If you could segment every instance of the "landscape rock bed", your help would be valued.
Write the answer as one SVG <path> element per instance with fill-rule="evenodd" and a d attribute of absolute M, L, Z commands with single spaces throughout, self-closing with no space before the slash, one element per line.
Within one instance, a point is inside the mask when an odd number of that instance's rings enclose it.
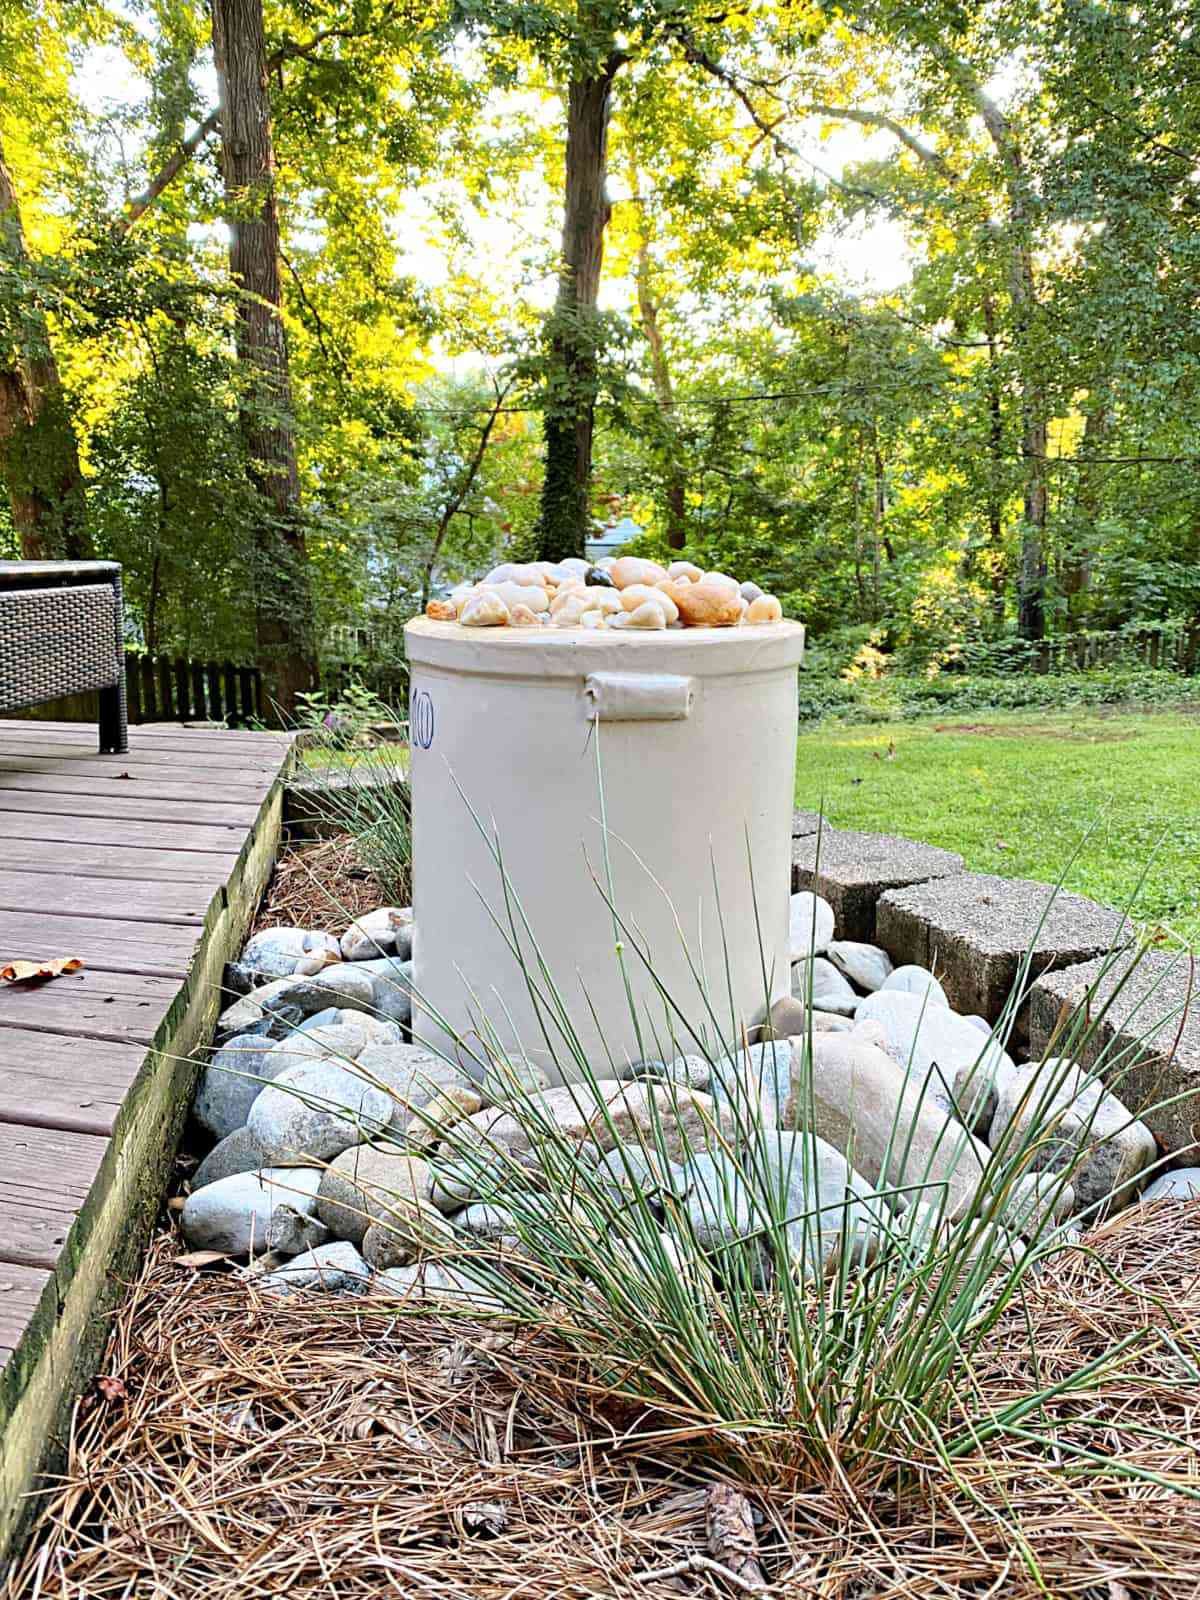
<path fill-rule="evenodd" d="M 792 986 L 735 1050 L 623 1062 L 620 1077 L 552 1087 L 533 1061 L 495 1054 L 449 1062 L 411 1038 L 413 922 L 407 908 L 377 908 L 339 932 L 273 927 L 253 935 L 233 973 L 243 992 L 224 1009 L 195 1104 L 196 1121 L 214 1145 L 196 1170 L 179 1218 L 188 1246 L 242 1260 L 265 1291 L 380 1294 L 496 1313 L 506 1308 L 505 1283 L 519 1281 L 548 1173 L 649 1210 L 660 1230 L 649 1247 L 684 1273 L 694 1272 L 697 1248 L 708 1257 L 714 1293 L 731 1270 L 766 1288 L 781 1262 L 763 1248 L 760 1181 L 780 1184 L 790 1214 L 810 1221 L 787 1229 L 789 1270 L 818 1278 L 847 1243 L 850 1259 L 863 1265 L 973 1212 L 997 1183 L 998 1162 L 1008 1144 L 1035 1135 L 1035 1158 L 991 1203 L 1011 1250 L 1078 1215 L 1087 1225 L 1132 1203 L 1162 1165 L 1152 1131 L 1080 1061 L 1019 1062 L 980 1016 L 955 1012 L 937 975 L 914 962 L 897 967 L 884 947 L 841 934 L 834 906 L 805 890 L 791 897 Z M 602 1247 L 635 1254 L 648 1246 L 613 1221 Z M 1166 1173 L 1153 1192 L 1179 1192 L 1187 1176 Z M 754 1145 L 753 1179 L 738 1152 Z M 564 1151 L 570 1171 L 553 1166 Z"/>

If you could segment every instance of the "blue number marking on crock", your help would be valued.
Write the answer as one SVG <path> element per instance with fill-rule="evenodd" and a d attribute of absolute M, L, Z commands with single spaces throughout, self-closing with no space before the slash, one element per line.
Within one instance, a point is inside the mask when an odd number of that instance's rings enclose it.
<path fill-rule="evenodd" d="M 411 715 L 412 735 L 414 742 L 422 749 L 426 750 L 430 749 L 434 740 L 436 721 L 434 707 L 431 695 L 426 690 L 419 690 L 414 698 Z"/>

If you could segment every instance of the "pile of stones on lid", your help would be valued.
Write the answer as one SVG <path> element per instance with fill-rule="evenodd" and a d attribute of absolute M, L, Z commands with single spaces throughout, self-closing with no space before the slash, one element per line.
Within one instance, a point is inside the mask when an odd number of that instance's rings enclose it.
<path fill-rule="evenodd" d="M 505 564 L 494 568 L 480 583 L 459 585 L 447 598 L 430 601 L 425 610 L 429 618 L 474 627 L 536 627 L 651 630 L 767 624 L 783 620 L 780 602 L 751 582 L 742 582 L 721 572 L 706 572 L 688 561 L 676 561 L 667 568 L 651 560 L 628 556 L 602 559 L 594 565 L 575 557 L 556 563 Z"/>

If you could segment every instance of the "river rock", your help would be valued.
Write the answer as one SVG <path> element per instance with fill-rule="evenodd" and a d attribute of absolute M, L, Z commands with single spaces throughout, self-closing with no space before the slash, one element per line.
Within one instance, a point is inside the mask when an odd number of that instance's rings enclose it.
<path fill-rule="evenodd" d="M 762 1042 L 718 1059 L 712 1068 L 712 1096 L 715 1104 L 726 1112 L 738 1142 L 752 1135 L 756 1124 L 777 1128 L 790 1097 L 793 1054 L 791 1039 Z"/>
<path fill-rule="evenodd" d="M 807 1275 L 821 1275 L 839 1259 L 843 1233 L 857 1261 L 865 1262 L 874 1251 L 880 1208 L 868 1187 L 837 1150 L 813 1135 L 773 1130 L 738 1162 L 722 1151 L 704 1153 L 685 1165 L 688 1219 L 701 1246 L 715 1255 L 718 1272 L 732 1245 L 751 1240 L 750 1272 L 754 1283 L 766 1282 L 773 1252 L 768 1233 L 774 1224 L 783 1227 L 792 1264 Z"/>
<path fill-rule="evenodd" d="M 305 1156 L 328 1162 L 350 1146 L 378 1136 L 387 1126 L 394 1108 L 389 1094 L 367 1082 L 352 1068 L 331 1059 L 309 1060 L 288 1068 L 260 1093 L 251 1109 L 247 1125 L 275 1160 Z"/>
<path fill-rule="evenodd" d="M 995 1040 L 984 1039 L 977 1028 L 949 1009 L 915 993 L 884 988 L 858 1002 L 855 1014 L 856 1022 L 876 1021 L 886 1029 L 888 1054 L 919 1084 L 925 1084 L 927 1095 L 952 1111 L 975 1132 L 990 1127 L 996 1104 L 996 1092 L 1016 1070 L 1012 1059 Z"/>
<path fill-rule="evenodd" d="M 653 1151 L 646 1151 L 636 1144 L 621 1144 L 610 1151 L 599 1153 L 595 1162 L 594 1177 L 612 1204 L 621 1207 L 631 1204 L 635 1196 L 641 1195 L 658 1216 L 662 1214 L 664 1195 L 684 1195 L 687 1185 L 682 1165 L 674 1162 L 661 1160 Z"/>
<path fill-rule="evenodd" d="M 504 626 L 509 622 L 509 608 L 499 594 L 492 591 L 479 591 L 464 601 L 459 613 L 459 623 L 464 626 L 477 627 Z"/>
<path fill-rule="evenodd" d="M 869 993 L 881 988 L 894 969 L 891 960 L 884 949 L 872 944 L 849 940 L 833 940 L 827 947 L 825 955 L 861 992 Z"/>
<path fill-rule="evenodd" d="M 455 1226 L 459 1231 L 479 1240 L 498 1243 L 502 1241 L 515 1240 L 518 1236 L 517 1223 L 511 1212 L 504 1207 L 488 1203 L 476 1202 L 466 1207 L 455 1219 Z"/>
<path fill-rule="evenodd" d="M 413 920 L 411 908 L 381 907 L 355 919 L 341 936 L 340 948 L 343 961 L 356 961 L 392 957 L 404 961 L 410 959 L 412 952 Z"/>
<path fill-rule="evenodd" d="M 284 1297 L 307 1290 L 336 1294 L 366 1294 L 371 1286 L 371 1271 L 359 1252 L 349 1243 L 341 1240 L 323 1244 L 296 1257 L 285 1265 L 259 1279 L 259 1287 L 269 1294 Z"/>
<path fill-rule="evenodd" d="M 498 1106 L 521 1100 L 531 1094 L 537 1094 L 549 1087 L 549 1077 L 541 1067 L 523 1056 L 514 1056 L 491 1062 L 478 1089 L 484 1106 Z"/>
<path fill-rule="evenodd" d="M 619 591 L 637 585 L 652 586 L 667 578 L 667 570 L 658 563 L 648 559 L 627 556 L 616 559 L 608 572 L 612 582 Z"/>
<path fill-rule="evenodd" d="M 603 1082 L 593 1091 L 585 1082 L 553 1089 L 529 1097 L 519 1108 L 485 1111 L 455 1126 L 445 1142 L 449 1154 L 475 1149 L 485 1154 L 496 1146 L 507 1153 L 513 1167 L 538 1172 L 537 1148 L 549 1138 L 557 1147 L 578 1147 L 593 1142 L 602 1153 L 621 1143 L 637 1143 L 654 1150 L 658 1138 L 668 1159 L 678 1161 L 711 1143 L 721 1115 L 714 1101 L 698 1091 L 640 1081 L 624 1083 Z"/>
<path fill-rule="evenodd" d="M 435 1143 L 450 1124 L 481 1109 L 484 1100 L 464 1071 L 419 1045 L 383 1044 L 368 1047 L 357 1060 L 363 1077 L 387 1092 L 393 1103 L 390 1129 L 399 1137 L 408 1137 L 411 1129 L 420 1144 Z"/>
<path fill-rule="evenodd" d="M 503 1187 L 508 1176 L 505 1162 L 498 1158 L 487 1159 L 482 1151 L 476 1151 L 476 1159 L 464 1158 L 456 1160 L 438 1159 L 432 1167 L 431 1200 L 444 1215 L 453 1215 L 461 1211 L 467 1204 L 489 1200 Z"/>
<path fill-rule="evenodd" d="M 290 1005 L 274 1010 L 265 1009 L 268 1003 L 284 992 L 292 982 L 291 977 L 283 977 L 259 986 L 226 1007 L 219 1016 L 214 1030 L 215 1041 L 219 1046 L 237 1035 L 260 1034 L 275 1038 L 283 1037 L 303 1020 L 304 1014 L 297 1005 Z"/>
<path fill-rule="evenodd" d="M 374 981 L 374 1015 L 392 1021 L 404 1027 L 411 1023 L 413 962 L 384 957 L 354 963 L 357 969 L 370 974 Z"/>
<path fill-rule="evenodd" d="M 197 1190 L 221 1179 L 239 1173 L 256 1170 L 268 1165 L 268 1154 L 254 1134 L 244 1126 L 233 1131 L 215 1145 L 198 1165 L 190 1180 L 192 1189 Z"/>
<path fill-rule="evenodd" d="M 848 1032 L 853 1025 L 850 1018 L 814 1009 L 810 1014 L 801 999 L 789 995 L 779 999 L 772 1005 L 763 1032 L 764 1039 L 771 1037 L 778 1039 L 801 1036 L 809 1031 Z"/>
<path fill-rule="evenodd" d="M 337 962 L 310 976 L 295 975 L 283 989 L 262 1002 L 264 1011 L 273 1012 L 287 1006 L 297 1006 L 305 1016 L 333 1007 L 369 1013 L 375 1009 L 375 983 L 371 974 L 362 970 L 363 963 Z"/>
<path fill-rule="evenodd" d="M 741 621 L 743 603 L 737 589 L 730 589 L 721 584 L 711 583 L 705 579 L 695 583 L 668 582 L 662 587 L 678 608 L 681 620 L 688 626 L 735 626 Z"/>
<path fill-rule="evenodd" d="M 949 1009 L 949 1002 L 943 987 L 933 974 L 923 967 L 910 964 L 894 968 L 879 987 L 883 990 L 894 991 L 928 997 L 928 1003 Z"/>
<path fill-rule="evenodd" d="M 1140 1198 L 1144 1203 L 1167 1199 L 1200 1199 L 1200 1167 L 1187 1167 L 1171 1170 L 1163 1173 L 1147 1185 Z"/>
<path fill-rule="evenodd" d="M 1158 1159 L 1154 1137 L 1097 1078 L 1060 1057 L 1015 1068 L 1002 1085 L 989 1139 L 994 1149 L 1006 1140 L 1011 1155 L 1027 1140 L 1035 1140 L 1033 1169 L 1059 1172 L 1069 1167 L 1076 1206 L 1087 1211 L 1089 1225 L 1135 1201 L 1141 1177 Z"/>
<path fill-rule="evenodd" d="M 451 1225 L 430 1200 L 418 1202 L 406 1196 L 398 1196 L 390 1204 L 386 1217 L 369 1225 L 363 1237 L 362 1252 L 369 1265 L 378 1270 L 408 1265 L 429 1254 L 443 1255 L 454 1246 L 457 1237 Z"/>
<path fill-rule="evenodd" d="M 306 1018 L 300 1025 L 298 1031 L 302 1033 L 311 1034 L 324 1027 L 352 1027 L 358 1029 L 363 1043 L 347 1054 L 354 1056 L 371 1044 L 394 1043 L 398 1044 L 404 1041 L 403 1029 L 396 1023 L 373 1015 L 363 1010 L 334 1007 L 329 1007 Z"/>
<path fill-rule="evenodd" d="M 180 1228 L 191 1249 L 217 1250 L 236 1257 L 269 1251 L 292 1255 L 322 1241 L 328 1236 L 316 1216 L 320 1169 L 300 1167 L 276 1167 L 230 1175 L 210 1183 L 189 1195 L 180 1214 Z"/>
<path fill-rule="evenodd" d="M 202 1071 L 193 1108 L 195 1119 L 206 1132 L 218 1141 L 244 1126 L 251 1107 L 265 1083 L 271 1080 L 280 1069 L 275 1056 L 275 1042 L 263 1035 L 235 1035 L 214 1053 Z"/>
<path fill-rule="evenodd" d="M 833 909 L 823 898 L 807 891 L 791 894 L 789 905 L 789 958 L 793 964 L 807 960 L 812 956 L 821 956 L 833 939 L 835 920 Z"/>
<path fill-rule="evenodd" d="M 812 961 L 797 961 L 792 965 L 792 997 L 805 1006 L 811 1001 L 813 1009 L 852 1017 L 860 998 L 842 973 L 825 958 L 819 956 Z"/>
<path fill-rule="evenodd" d="M 373 1222 L 387 1222 L 396 1211 L 429 1206 L 433 1175 L 427 1163 L 385 1143 L 354 1145 L 335 1158 L 322 1175 L 316 1212 L 332 1234 L 361 1247 L 366 1231 Z"/>
<path fill-rule="evenodd" d="M 665 1063 L 659 1063 L 662 1069 L 660 1073 L 636 1074 L 640 1076 L 656 1076 L 668 1082 L 672 1082 L 684 1087 L 707 1093 L 710 1088 L 712 1069 L 710 1062 L 704 1056 L 693 1054 L 683 1054 Z"/>
<path fill-rule="evenodd" d="M 792 1040 L 791 1083 L 780 1121 L 788 1128 L 810 1130 L 848 1157 L 869 1184 L 894 1192 L 885 1198 L 899 1210 L 922 1199 L 942 1208 L 948 1220 L 956 1220 L 969 1210 L 992 1155 L 989 1148 L 960 1125 L 882 1050 L 841 1036 L 814 1036 L 812 1068 L 805 1065 L 806 1040 Z"/>
<path fill-rule="evenodd" d="M 493 1313 L 504 1309 L 504 1304 L 494 1287 L 495 1280 L 483 1269 L 468 1263 L 429 1262 L 414 1265 L 394 1267 L 379 1272 L 372 1285 L 375 1293 L 427 1305 L 442 1311 L 483 1312 Z"/>
<path fill-rule="evenodd" d="M 291 926 L 280 926 L 261 930 L 248 940 L 241 953 L 241 965 L 272 979 L 290 976 L 296 973 L 311 974 L 341 959 L 340 948 L 337 939 L 332 935 Z"/>

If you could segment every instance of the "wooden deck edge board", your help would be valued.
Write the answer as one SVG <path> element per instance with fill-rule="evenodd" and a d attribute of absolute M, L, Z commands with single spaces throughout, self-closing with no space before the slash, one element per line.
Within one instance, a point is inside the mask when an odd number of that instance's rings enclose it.
<path fill-rule="evenodd" d="M 71 1228 L 55 1270 L 48 1278 L 31 1320 L 0 1376 L 0 1559 L 18 1550 L 37 1517 L 39 1480 L 65 1452 L 72 1408 L 103 1359 L 111 1312 L 138 1261 L 158 1209 L 190 1101 L 194 1069 L 181 1070 L 178 1063 L 206 1039 L 218 1010 L 223 965 L 238 949 L 267 881 L 280 837 L 284 780 L 293 759 L 289 746 L 219 897 L 191 969 L 157 1028 L 142 1069 L 118 1112 L 101 1172 Z"/>

